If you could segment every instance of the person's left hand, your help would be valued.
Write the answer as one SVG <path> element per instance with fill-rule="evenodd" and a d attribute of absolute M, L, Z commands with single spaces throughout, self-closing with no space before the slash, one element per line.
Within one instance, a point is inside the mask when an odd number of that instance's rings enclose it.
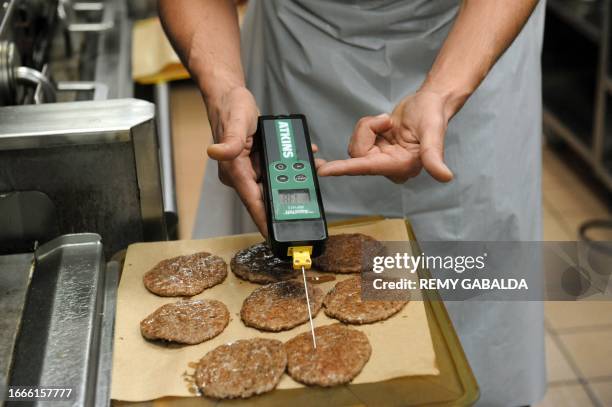
<path fill-rule="evenodd" d="M 330 161 L 320 165 L 317 172 L 321 176 L 360 175 L 382 175 L 396 183 L 402 183 L 419 174 L 423 167 L 437 181 L 448 182 L 453 178 L 453 174 L 444 162 L 444 139 L 450 114 L 442 96 L 434 92 L 422 90 L 403 99 L 395 108 L 392 113 L 361 118 L 355 128 L 348 149 L 350 159 Z"/>

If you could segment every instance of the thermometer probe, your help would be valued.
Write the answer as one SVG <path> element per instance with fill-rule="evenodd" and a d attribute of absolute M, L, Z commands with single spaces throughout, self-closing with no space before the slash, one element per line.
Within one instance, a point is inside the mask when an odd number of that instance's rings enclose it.
<path fill-rule="evenodd" d="M 316 343 L 307 286 L 305 270 L 311 268 L 312 258 L 322 253 L 327 236 L 327 228 L 306 119 L 302 114 L 277 116 L 259 116 L 256 138 L 261 158 L 260 165 L 262 174 L 263 196 L 265 205 L 268 231 L 268 243 L 275 256 L 287 260 L 291 259 L 294 269 L 302 270 L 314 348 Z"/>

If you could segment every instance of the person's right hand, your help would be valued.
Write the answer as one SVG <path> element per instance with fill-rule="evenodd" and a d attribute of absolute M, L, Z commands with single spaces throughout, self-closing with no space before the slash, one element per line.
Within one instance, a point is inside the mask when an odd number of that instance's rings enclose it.
<path fill-rule="evenodd" d="M 222 183 L 235 189 L 261 233 L 266 237 L 267 231 L 265 209 L 262 197 L 261 186 L 257 183 L 260 175 L 258 158 L 257 154 L 253 154 L 253 137 L 256 131 L 259 112 L 253 95 L 244 87 L 236 87 L 217 98 L 207 100 L 207 109 L 215 143 L 209 146 L 207 150 L 209 157 L 218 161 L 218 168 L 219 178 Z"/>

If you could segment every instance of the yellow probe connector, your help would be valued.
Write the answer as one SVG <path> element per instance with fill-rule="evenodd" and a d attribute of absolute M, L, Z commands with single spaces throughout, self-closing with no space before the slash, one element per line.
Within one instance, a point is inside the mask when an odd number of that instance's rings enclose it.
<path fill-rule="evenodd" d="M 311 257 L 313 246 L 296 246 L 288 248 L 288 256 L 291 256 L 293 260 L 293 267 L 295 271 L 301 269 L 303 278 L 305 292 L 306 302 L 310 324 L 313 344 L 314 349 L 317 349 L 315 330 L 312 317 L 310 300 L 306 274 L 305 270 L 310 269 L 312 264 Z"/>
<path fill-rule="evenodd" d="M 298 246 L 294 247 L 288 247 L 288 255 L 292 257 L 293 268 L 296 270 L 304 269 L 310 269 L 312 264 L 311 256 L 312 252 L 312 246 Z"/>

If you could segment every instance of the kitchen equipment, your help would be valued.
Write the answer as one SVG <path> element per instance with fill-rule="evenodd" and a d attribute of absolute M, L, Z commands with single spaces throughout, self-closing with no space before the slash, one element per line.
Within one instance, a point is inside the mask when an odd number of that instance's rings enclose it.
<path fill-rule="evenodd" d="M 90 100 L 103 101 L 113 99 L 133 97 L 134 86 L 131 74 L 132 23 L 128 17 L 128 2 L 121 0 L 80 1 L 67 0 L 0 0 L 0 106 L 33 105 Z M 158 143 L 161 157 L 159 164 L 161 169 L 164 216 L 169 237 L 176 237 L 178 220 L 173 171 L 171 132 L 169 124 L 168 89 L 163 87 L 156 95 L 156 103 L 159 109 L 156 115 Z"/>
<path fill-rule="evenodd" d="M 75 389 L 71 405 L 107 405 L 109 397 L 115 295 L 120 267 L 110 257 L 133 242 L 145 240 L 163 240 L 167 238 L 163 213 L 160 173 L 153 104 L 133 99 L 111 100 L 0 107 L 0 241 L 2 245 L 0 252 L 0 341 L 2 345 L 0 385 L 23 386 L 61 386 Z M 100 234 L 85 233 L 93 229 Z"/>
<path fill-rule="evenodd" d="M 176 224 L 173 183 L 168 182 L 171 165 L 162 166 L 159 156 L 168 157 L 158 139 L 154 104 L 132 99 L 133 85 L 130 71 L 131 23 L 127 17 L 127 4 L 122 0 L 81 1 L 59 0 L 0 0 L 0 406 L 9 386 L 61 386 L 73 389 L 72 398 L 63 405 L 108 405 L 112 350 L 115 297 L 120 267 L 115 260 L 130 243 L 149 240 L 165 240 L 171 237 Z"/>
<path fill-rule="evenodd" d="M 155 131 L 154 106 L 148 102 L 131 99 L 117 99 L 104 101 L 88 101 L 52 104 L 0 107 L 0 175 L 0 193 L 7 194 L 17 191 L 38 191 L 46 194 L 55 205 L 57 225 L 61 234 L 94 231 L 103 237 L 106 258 L 134 242 L 149 240 L 165 240 L 168 236 L 164 218 L 158 145 Z"/>

